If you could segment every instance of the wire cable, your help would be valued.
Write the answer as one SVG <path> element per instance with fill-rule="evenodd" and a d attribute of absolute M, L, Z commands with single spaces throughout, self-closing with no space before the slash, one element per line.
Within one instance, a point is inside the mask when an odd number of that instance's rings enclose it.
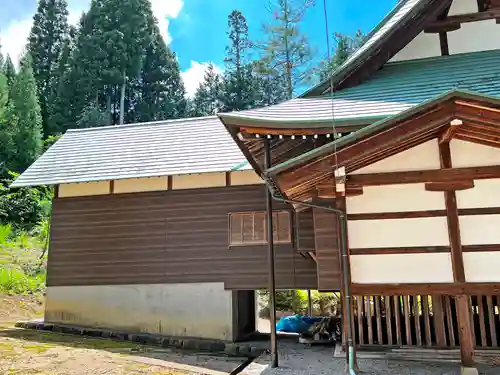
<path fill-rule="evenodd" d="M 334 179 L 336 184 L 336 172 L 338 169 L 338 164 L 337 147 L 336 142 L 338 135 L 335 124 L 335 108 L 334 97 L 335 91 L 333 83 L 333 72 L 329 72 L 330 80 L 330 98 L 331 104 L 332 126 L 333 136 L 334 156 L 335 160 Z M 327 0 L 323 0 L 324 15 L 325 23 L 326 40 L 327 48 L 327 53 L 328 65 L 330 66 L 331 62 L 330 37 L 328 17 L 327 6 Z"/>

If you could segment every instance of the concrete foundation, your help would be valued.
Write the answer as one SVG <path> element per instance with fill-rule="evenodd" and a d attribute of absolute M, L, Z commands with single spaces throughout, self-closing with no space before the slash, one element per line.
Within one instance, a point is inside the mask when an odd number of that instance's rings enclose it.
<path fill-rule="evenodd" d="M 74 325 L 86 327 L 106 328 L 131 332 L 144 332 L 169 336 L 188 337 L 233 341 L 236 334 L 233 322 L 233 292 L 224 290 L 224 283 L 195 283 L 191 284 L 170 284 L 95 286 L 60 286 L 47 288 L 45 318 L 45 322 Z"/>

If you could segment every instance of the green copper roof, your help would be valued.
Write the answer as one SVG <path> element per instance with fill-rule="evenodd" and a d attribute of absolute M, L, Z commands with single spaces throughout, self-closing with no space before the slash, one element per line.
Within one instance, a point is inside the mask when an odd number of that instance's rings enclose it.
<path fill-rule="evenodd" d="M 332 123 L 332 116 L 337 125 L 366 125 L 399 113 L 448 91 L 457 89 L 471 91 L 486 95 L 500 96 L 500 50 L 487 51 L 453 55 L 398 62 L 388 63 L 369 80 L 357 86 L 336 92 L 333 99 L 327 96 L 293 99 L 273 106 L 231 113 L 220 113 L 218 117 L 234 121 L 242 120 L 259 124 L 268 123 L 277 128 L 300 127 L 312 127 Z"/>
<path fill-rule="evenodd" d="M 444 93 L 411 108 L 396 115 L 374 123 L 335 141 L 288 160 L 265 171 L 265 175 L 269 176 L 273 176 L 284 171 L 333 152 L 338 149 L 353 143 L 365 136 L 372 134 L 389 127 L 396 122 L 404 119 L 416 113 L 423 111 L 426 107 L 434 105 L 435 103 L 447 100 L 456 97 L 473 100 L 485 100 L 500 106 L 500 95 L 491 96 L 465 90 L 455 89 Z"/>

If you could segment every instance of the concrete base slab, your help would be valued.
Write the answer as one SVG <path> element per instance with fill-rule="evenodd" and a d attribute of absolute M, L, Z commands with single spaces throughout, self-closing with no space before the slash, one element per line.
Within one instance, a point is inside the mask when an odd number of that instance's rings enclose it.
<path fill-rule="evenodd" d="M 461 367 L 461 375 L 479 375 L 477 368 L 469 367 Z"/>

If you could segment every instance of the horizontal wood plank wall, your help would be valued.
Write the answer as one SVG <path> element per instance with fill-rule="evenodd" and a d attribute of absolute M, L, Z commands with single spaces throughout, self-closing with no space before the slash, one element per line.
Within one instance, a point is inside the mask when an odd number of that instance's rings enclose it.
<path fill-rule="evenodd" d="M 267 246 L 228 247 L 228 213 L 235 212 L 265 210 L 264 185 L 169 191 L 55 199 L 53 203 L 52 232 L 48 263 L 47 286 L 210 282 L 223 281 L 228 289 L 259 289 L 267 286 Z M 290 245 L 276 245 L 277 288 L 317 288 L 316 263 L 311 259 L 305 259 Z M 277 204 L 274 209 L 288 208 Z"/>
<path fill-rule="evenodd" d="M 335 291 L 340 290 L 341 282 L 340 261 L 338 245 L 338 240 L 337 225 L 338 219 L 335 213 L 323 209 L 313 208 L 316 256 L 318 273 L 318 287 L 320 291 Z"/>
<path fill-rule="evenodd" d="M 296 244 L 297 250 L 303 252 L 315 252 L 314 220 L 313 215 L 313 208 L 308 208 L 301 211 L 295 213 Z"/>

